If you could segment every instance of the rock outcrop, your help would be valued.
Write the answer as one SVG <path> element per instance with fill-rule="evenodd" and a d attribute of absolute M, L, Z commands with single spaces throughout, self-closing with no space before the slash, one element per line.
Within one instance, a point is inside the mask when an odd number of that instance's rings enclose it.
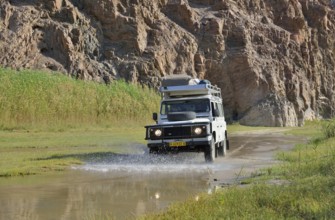
<path fill-rule="evenodd" d="M 0 0 L 0 65 L 6 67 L 56 70 L 80 79 L 108 82 L 114 79 L 124 78 L 130 82 L 137 82 L 157 88 L 162 76 L 183 73 L 196 77 L 208 79 L 221 87 L 227 118 L 248 125 L 277 126 L 294 126 L 301 125 L 307 120 L 322 117 L 333 117 L 335 105 L 335 1 L 329 0 L 158 0 L 95 0 Z"/>

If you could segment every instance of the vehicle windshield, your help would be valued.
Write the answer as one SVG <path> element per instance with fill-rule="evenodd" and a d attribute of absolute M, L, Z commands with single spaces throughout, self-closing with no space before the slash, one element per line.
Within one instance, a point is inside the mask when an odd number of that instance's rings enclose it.
<path fill-rule="evenodd" d="M 162 103 L 161 110 L 161 114 L 163 115 L 167 115 L 168 113 L 179 112 L 183 112 L 190 111 L 198 113 L 208 113 L 210 110 L 210 103 L 209 99 L 196 99 L 192 100 L 187 100 L 169 101 L 165 101 Z"/>

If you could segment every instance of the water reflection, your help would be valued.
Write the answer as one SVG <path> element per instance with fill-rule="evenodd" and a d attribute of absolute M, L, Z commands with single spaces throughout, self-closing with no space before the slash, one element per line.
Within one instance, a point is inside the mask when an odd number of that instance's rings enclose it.
<path fill-rule="evenodd" d="M 0 219 L 94 219 L 98 216 L 103 216 L 107 215 L 116 219 L 130 219 L 148 212 L 153 212 L 166 207 L 173 202 L 188 199 L 186 198 L 194 197 L 201 192 L 205 192 L 208 186 L 206 178 L 204 177 L 207 173 L 208 168 L 205 164 L 188 161 L 188 165 L 182 162 L 181 158 L 175 158 L 181 162 L 176 163 L 173 156 L 169 158 L 168 162 L 150 161 L 146 163 L 140 161 L 134 162 L 135 156 L 125 156 L 117 162 L 109 161 L 105 161 L 101 163 L 93 163 L 82 167 L 78 167 L 68 173 L 61 175 L 45 177 L 28 177 L 20 178 L 0 179 Z M 125 168 L 129 172 L 124 172 Z"/>

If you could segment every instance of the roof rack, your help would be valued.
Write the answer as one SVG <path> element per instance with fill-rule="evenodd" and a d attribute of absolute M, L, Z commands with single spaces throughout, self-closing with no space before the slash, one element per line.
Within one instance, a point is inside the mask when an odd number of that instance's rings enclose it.
<path fill-rule="evenodd" d="M 160 92 L 161 92 L 164 98 L 183 97 L 199 95 L 211 95 L 216 97 L 221 98 L 221 90 L 219 87 L 211 85 L 212 84 L 198 84 L 196 85 L 191 85 L 171 86 L 163 86 L 160 88 Z"/>

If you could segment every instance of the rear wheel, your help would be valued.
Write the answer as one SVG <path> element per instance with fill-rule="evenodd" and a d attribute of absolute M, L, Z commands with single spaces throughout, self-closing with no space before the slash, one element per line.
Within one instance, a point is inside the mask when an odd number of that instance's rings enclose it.
<path fill-rule="evenodd" d="M 220 143 L 218 150 L 218 156 L 222 157 L 226 156 L 227 152 L 227 141 L 225 140 L 221 142 Z"/>
<path fill-rule="evenodd" d="M 211 163 L 214 162 L 215 158 L 215 143 L 213 137 L 209 145 L 207 146 L 206 147 L 204 153 L 205 160 L 207 163 Z"/>
<path fill-rule="evenodd" d="M 227 131 L 225 131 L 225 139 L 226 145 L 226 149 L 229 150 L 229 146 L 230 147 L 228 138 Z"/>

